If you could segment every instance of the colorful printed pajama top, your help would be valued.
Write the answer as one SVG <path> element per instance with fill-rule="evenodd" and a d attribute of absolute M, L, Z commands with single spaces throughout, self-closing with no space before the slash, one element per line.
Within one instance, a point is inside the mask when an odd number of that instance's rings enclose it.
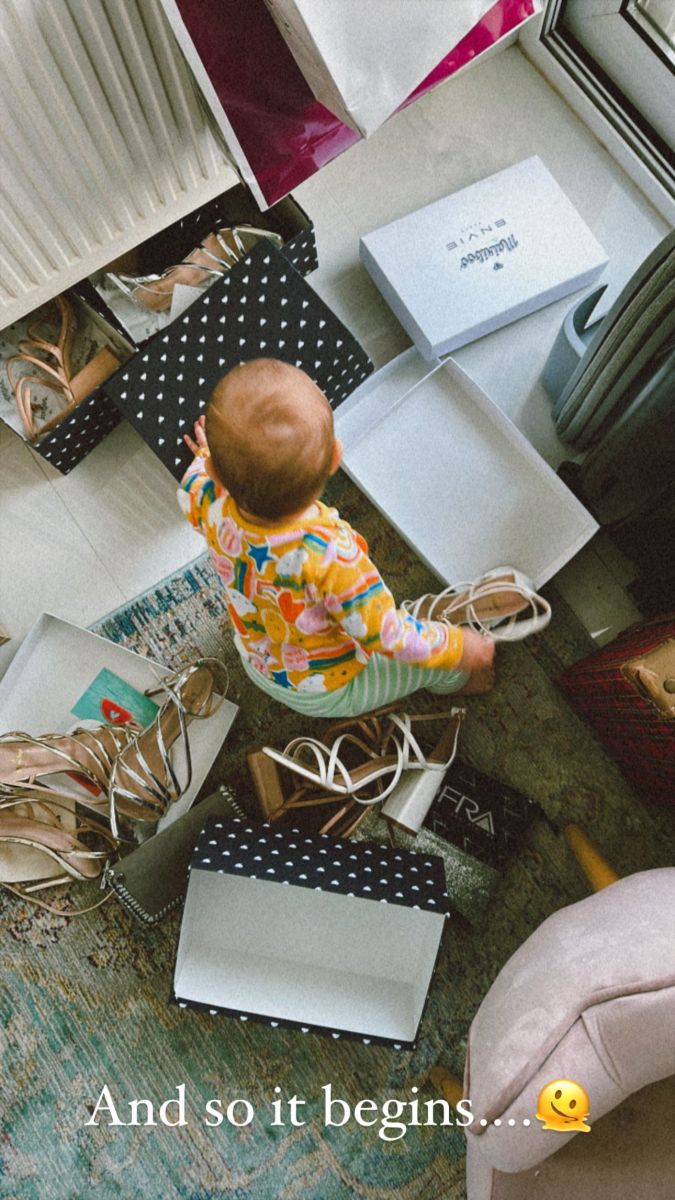
<path fill-rule="evenodd" d="M 298 520 L 265 528 L 243 518 L 229 493 L 207 475 L 204 455 L 198 455 L 186 472 L 178 492 L 179 502 L 189 522 L 205 537 L 214 565 L 226 589 L 228 610 L 241 650 L 252 667 L 277 684 L 302 692 L 320 693 L 340 688 L 361 672 L 373 652 L 426 668 L 456 668 L 463 654 L 462 629 L 437 622 L 416 619 L 398 608 L 374 564 L 369 560 L 367 543 L 335 511 L 318 501 Z"/>

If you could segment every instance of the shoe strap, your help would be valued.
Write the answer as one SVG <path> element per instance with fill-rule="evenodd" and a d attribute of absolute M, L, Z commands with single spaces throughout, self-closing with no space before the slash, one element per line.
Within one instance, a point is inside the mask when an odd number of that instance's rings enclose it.
<path fill-rule="evenodd" d="M 410 751 L 420 768 L 431 770 L 444 770 L 453 762 L 456 752 L 458 743 L 460 726 L 465 710 L 452 707 L 448 713 L 440 714 L 422 714 L 416 715 L 392 713 L 389 718 L 403 736 L 403 747 L 404 769 L 410 769 Z M 450 758 L 443 762 L 437 763 L 429 760 L 422 750 L 412 732 L 412 721 L 418 719 L 423 720 L 442 716 L 456 722 L 456 726 Z"/>
<path fill-rule="evenodd" d="M 334 784 L 335 762 L 331 762 L 331 750 L 321 741 L 308 737 L 298 737 L 288 743 L 280 760 L 292 769 L 291 763 L 287 762 L 289 758 L 297 763 L 299 768 L 306 765 L 301 761 L 303 753 L 309 751 L 313 757 L 321 786 L 329 788 Z"/>
<path fill-rule="evenodd" d="M 11 798 L 5 793 L 0 800 L 0 826 L 2 819 L 2 813 L 11 808 L 26 805 L 40 805 L 49 810 L 56 819 L 54 823 L 47 821 L 39 814 L 21 819 L 38 830 L 42 826 L 58 830 L 79 844 L 74 847 L 59 848 L 56 853 L 65 858 L 76 858 L 97 860 L 110 857 L 110 847 L 104 850 L 90 850 L 84 845 L 78 842 L 79 835 L 86 832 L 94 832 L 106 841 L 115 843 L 118 839 L 108 833 L 104 826 L 75 815 L 75 826 L 72 830 L 64 827 L 55 808 L 73 817 L 74 812 L 73 808 L 60 802 L 56 797 L 61 794 L 48 788 L 16 785 Z M 0 832 L 0 842 L 17 840 L 8 834 Z M 34 842 L 36 848 L 41 849 L 43 844 L 35 835 Z M 31 841 L 27 834 L 23 841 Z"/>
<path fill-rule="evenodd" d="M 212 658 L 204 658 L 166 675 L 160 675 L 152 666 L 151 668 L 158 682 L 156 687 L 146 689 L 145 694 L 149 697 L 164 693 L 171 697 L 179 712 L 196 719 L 205 719 L 213 715 L 222 704 L 229 686 L 229 673 L 225 664 L 218 659 Z M 214 686 L 212 691 L 205 701 L 203 708 L 198 711 L 192 711 L 183 703 L 181 694 L 183 686 L 202 667 L 211 670 Z M 213 705 L 213 697 L 219 672 L 224 674 L 224 685 L 217 703 Z"/>
<path fill-rule="evenodd" d="M 117 809 L 119 799 L 132 801 L 141 806 L 151 807 L 151 820 L 159 807 L 161 817 L 166 811 L 191 785 L 193 774 L 192 756 L 186 716 L 187 711 L 171 688 L 166 688 L 169 698 L 156 717 L 154 722 L 156 743 L 165 775 L 169 779 L 169 784 L 159 778 L 144 756 L 139 744 L 140 740 L 149 730 L 143 730 L 138 733 L 122 755 L 115 760 L 109 788 L 111 823 L 113 834 L 117 836 Z M 162 717 L 169 702 L 175 703 L 179 724 L 179 735 L 176 741 L 183 739 L 186 759 L 186 778 L 181 786 L 172 763 L 169 750 L 166 745 L 162 728 Z M 150 793 L 150 797 L 134 794 L 117 782 L 116 773 L 121 761 L 121 768 L 143 792 Z M 135 754 L 135 767 L 120 759 L 129 757 L 133 760 Z"/>
<path fill-rule="evenodd" d="M 67 766 L 78 773 L 83 775 L 99 787 L 104 787 L 112 767 L 113 759 L 104 744 L 97 735 L 96 730 L 78 729 L 69 734 L 42 737 L 31 735 L 22 731 L 11 732 L 0 736 L 0 745 L 6 741 L 23 742 L 38 748 L 44 749 L 62 759 Z M 66 741 L 73 738 L 96 765 L 103 776 L 102 781 L 92 769 L 58 744 L 60 738 Z M 123 748 L 119 743 L 122 731 L 112 726 L 103 726 L 110 734 L 117 753 Z M 86 734 L 90 740 L 94 742 L 94 746 L 83 739 L 78 739 L 78 734 Z"/>
<path fill-rule="evenodd" d="M 55 915 L 68 918 L 89 913 L 99 908 L 115 894 L 112 889 L 100 900 L 96 903 L 81 909 L 69 910 L 61 909 L 31 894 L 27 891 L 10 884 L 0 881 L 0 886 L 9 892 L 23 900 L 31 903 Z M 45 887 L 61 885 L 76 882 L 70 875 L 60 880 L 50 880 L 45 883 Z"/>
<path fill-rule="evenodd" d="M 406 713 L 401 714 L 391 713 L 389 719 L 398 729 L 403 736 L 402 750 L 405 770 L 409 768 L 411 752 L 418 765 L 426 765 L 426 759 L 422 750 L 412 732 L 410 715 Z"/>

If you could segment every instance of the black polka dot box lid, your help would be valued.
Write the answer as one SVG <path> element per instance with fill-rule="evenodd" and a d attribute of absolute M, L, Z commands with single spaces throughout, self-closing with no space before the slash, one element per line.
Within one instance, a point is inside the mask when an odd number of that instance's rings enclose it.
<path fill-rule="evenodd" d="M 360 344 L 279 250 L 261 241 L 249 255 L 218 280 L 166 329 L 155 334 L 107 387 L 112 399 L 174 476 L 180 480 L 192 457 L 183 440 L 185 433 L 192 433 L 194 422 L 204 411 L 216 383 L 232 367 L 259 357 L 276 358 L 301 367 L 313 378 L 335 408 L 373 371 L 373 365 Z"/>
<path fill-rule="evenodd" d="M 213 817 L 206 823 L 193 854 L 176 958 L 172 1000 L 181 1007 L 196 1007 L 215 1015 L 221 1011 L 241 1021 L 261 1021 L 275 1028 L 286 1026 L 339 1039 L 346 1037 L 408 1049 L 414 1046 L 434 969 L 448 908 L 443 862 L 438 857 L 375 844 L 360 843 L 292 830 L 277 831 L 273 825 Z"/>

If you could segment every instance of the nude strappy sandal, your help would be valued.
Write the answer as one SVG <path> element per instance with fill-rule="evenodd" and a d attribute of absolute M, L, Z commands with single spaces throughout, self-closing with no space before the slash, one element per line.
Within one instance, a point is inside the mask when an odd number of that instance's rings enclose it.
<path fill-rule="evenodd" d="M 174 288 L 178 283 L 201 289 L 215 276 L 220 276 L 246 255 L 261 238 L 269 240 L 278 249 L 284 244 L 281 236 L 271 231 L 259 229 L 249 225 L 240 225 L 221 229 L 208 235 L 196 249 L 189 253 L 181 263 L 168 268 L 160 274 L 137 276 L 122 274 L 108 273 L 108 278 L 130 298 L 144 307 L 156 312 L 162 312 L 170 307 Z"/>
<path fill-rule="evenodd" d="M 55 299 L 61 316 L 56 342 L 50 342 L 38 334 L 36 325 L 28 326 L 26 338 L 18 344 L 19 353 L 7 359 L 5 365 L 8 377 L 28 440 L 34 442 L 61 423 L 83 400 L 121 366 L 121 362 L 108 347 L 103 347 L 74 377 L 71 372 L 71 356 L 74 333 L 73 309 L 62 295 Z M 59 412 L 39 425 L 35 419 L 34 391 L 37 386 L 50 388 L 60 399 L 63 404 Z M 17 374 L 16 365 L 26 363 L 39 368 L 40 374 Z"/>
<path fill-rule="evenodd" d="M 414 601 L 404 601 L 401 608 L 417 619 L 444 620 L 457 625 L 465 625 L 477 632 L 489 636 L 496 641 L 517 641 L 544 629 L 551 620 L 551 608 L 547 601 L 535 591 L 533 584 L 523 573 L 509 565 L 486 572 L 476 581 L 453 584 L 437 594 L 427 594 Z"/>
<path fill-rule="evenodd" d="M 69 777 L 78 788 L 75 797 L 80 805 L 91 810 L 105 820 L 109 821 L 109 805 L 108 790 L 114 762 L 118 756 L 132 740 L 138 730 L 137 726 L 123 726 L 101 725 L 94 728 L 82 728 L 68 733 L 36 736 L 20 731 L 14 731 L 0 736 L 0 794 L 7 785 L 34 784 L 36 780 L 58 775 L 59 790 L 63 792 L 67 785 L 65 777 Z"/>

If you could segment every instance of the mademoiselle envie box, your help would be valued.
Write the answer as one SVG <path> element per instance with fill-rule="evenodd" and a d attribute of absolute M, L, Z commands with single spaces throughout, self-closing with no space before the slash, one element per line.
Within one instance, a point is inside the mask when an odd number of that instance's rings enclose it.
<path fill-rule="evenodd" d="M 383 295 L 423 355 L 430 361 L 594 282 L 608 261 L 607 255 L 540 158 L 533 156 L 363 236 L 360 242 L 361 259 Z"/>

